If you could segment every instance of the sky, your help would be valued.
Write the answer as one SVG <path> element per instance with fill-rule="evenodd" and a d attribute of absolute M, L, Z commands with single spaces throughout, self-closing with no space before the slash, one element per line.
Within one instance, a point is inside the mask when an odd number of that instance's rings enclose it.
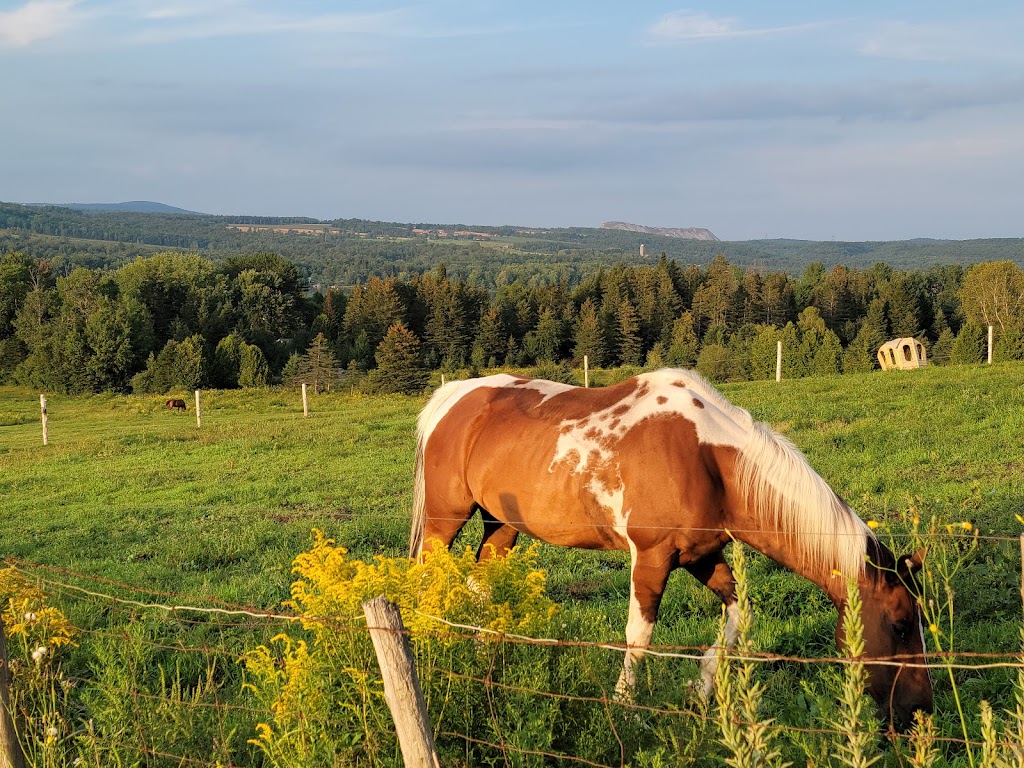
<path fill-rule="evenodd" d="M 110 202 L 151 200 L 205 213 L 550 227 L 597 226 L 609 219 L 663 227 L 706 227 L 723 240 L 770 238 L 870 240 L 874 239 L 1024 237 L 1024 2 L 914 2 L 667 2 L 442 0 L 321 2 L 310 0 L 0 0 L 0 200 L 8 202 Z"/>

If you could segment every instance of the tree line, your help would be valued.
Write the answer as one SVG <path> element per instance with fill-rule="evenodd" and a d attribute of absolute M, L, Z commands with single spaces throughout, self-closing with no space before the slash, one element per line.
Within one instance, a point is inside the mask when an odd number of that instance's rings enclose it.
<path fill-rule="evenodd" d="M 0 257 L 0 381 L 58 392 L 121 391 L 160 392 L 201 387 L 250 387 L 305 380 L 319 390 L 344 377 L 376 390 L 416 391 L 424 386 L 428 371 L 538 366 L 550 377 L 563 377 L 586 356 L 592 367 L 695 367 L 716 382 L 773 377 L 777 341 L 784 343 L 784 376 L 827 375 L 876 368 L 876 348 L 890 338 L 912 336 L 924 343 L 934 364 L 980 362 L 985 352 L 985 326 L 996 327 L 996 359 L 1024 359 L 1024 271 L 1011 261 L 933 266 L 921 271 L 897 271 L 881 262 L 864 270 L 813 263 L 799 276 L 732 265 L 721 254 L 705 267 L 679 263 L 663 255 L 654 265 L 598 267 L 573 285 L 565 278 L 508 281 L 491 291 L 448 273 L 444 265 L 405 279 L 373 277 L 351 288 L 311 292 L 297 265 L 274 253 L 234 255 L 216 263 L 199 255 L 173 252 L 140 257 L 116 269 L 78 268 L 56 275 L 46 261 L 12 250 Z"/>
<path fill-rule="evenodd" d="M 75 266 L 117 268 L 138 256 L 172 248 L 200 253 L 217 262 L 243 252 L 273 252 L 295 263 L 312 284 L 350 286 L 373 277 L 407 279 L 445 263 L 450 274 L 491 290 L 518 280 L 568 281 L 572 286 L 601 267 L 609 269 L 619 262 L 654 267 L 661 252 L 679 263 L 707 264 L 720 253 L 731 262 L 798 274 L 811 262 L 865 269 L 880 261 L 899 269 L 919 269 L 935 263 L 975 263 L 1010 259 L 1022 264 L 1024 238 L 956 241 L 922 240 L 865 242 L 774 240 L 727 242 L 699 241 L 602 228 L 537 228 L 399 223 L 352 219 L 319 220 L 301 217 L 215 216 L 199 214 L 116 211 L 83 211 L 54 206 L 27 206 L 0 202 L 0 251 L 11 249 L 49 260 L 56 271 L 66 272 Z M 438 240 L 415 234 L 415 229 L 480 231 L 494 238 L 488 242 Z M 238 225 L 321 226 L 340 234 L 291 234 L 264 229 L 240 232 Z M 644 244 L 647 256 L 639 257 L 639 245 Z"/>

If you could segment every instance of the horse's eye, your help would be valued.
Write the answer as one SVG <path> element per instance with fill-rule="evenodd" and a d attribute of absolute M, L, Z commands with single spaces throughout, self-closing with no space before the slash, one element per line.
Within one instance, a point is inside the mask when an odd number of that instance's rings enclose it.
<path fill-rule="evenodd" d="M 909 620 L 904 619 L 893 623 L 892 625 L 894 634 L 901 640 L 906 640 L 910 633 L 911 628 Z"/>

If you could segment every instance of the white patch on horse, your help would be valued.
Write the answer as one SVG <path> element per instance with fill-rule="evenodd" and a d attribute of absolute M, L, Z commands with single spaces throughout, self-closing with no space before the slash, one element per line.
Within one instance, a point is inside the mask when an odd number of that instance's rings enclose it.
<path fill-rule="evenodd" d="M 417 429 L 420 441 L 425 445 L 431 433 L 447 414 L 464 396 L 479 388 L 500 388 L 510 385 L 520 379 L 507 374 L 497 374 L 486 377 L 453 381 L 446 384 L 437 390 L 419 416 L 417 422 Z"/>
<path fill-rule="evenodd" d="M 701 671 L 702 690 L 705 697 L 710 698 L 714 691 L 715 681 L 721 654 L 722 648 L 716 645 L 708 649 L 704 654 L 700 663 Z M 728 650 L 734 647 L 738 638 L 738 630 L 739 612 L 738 603 L 732 602 L 726 608 L 725 646 Z"/>
<path fill-rule="evenodd" d="M 524 389 L 533 390 L 539 392 L 544 396 L 537 405 L 540 405 L 552 397 L 562 394 L 576 388 L 570 385 L 539 379 L 529 380 L 524 383 L 515 385 L 515 389 Z"/>
<path fill-rule="evenodd" d="M 636 682 L 635 667 L 644 655 L 653 634 L 654 624 L 644 617 L 636 592 L 635 579 L 635 571 L 637 560 L 637 548 L 634 542 L 627 538 L 631 556 L 631 590 L 626 632 L 627 649 L 625 653 L 623 668 L 616 686 L 616 698 L 629 701 Z"/>
<path fill-rule="evenodd" d="M 616 443 L 644 420 L 661 415 L 679 415 L 694 423 L 700 443 L 741 447 L 753 422 L 748 413 L 729 404 L 703 381 L 689 371 L 665 370 L 638 376 L 640 386 L 616 402 L 583 418 L 563 421 L 559 426 L 559 436 L 549 470 L 554 473 L 557 464 L 575 459 L 571 472 L 582 473 L 590 469 L 592 456 L 603 463 L 614 459 Z M 699 395 L 700 407 L 694 404 L 695 395 Z M 685 387 L 676 386 L 675 382 L 684 383 Z"/>

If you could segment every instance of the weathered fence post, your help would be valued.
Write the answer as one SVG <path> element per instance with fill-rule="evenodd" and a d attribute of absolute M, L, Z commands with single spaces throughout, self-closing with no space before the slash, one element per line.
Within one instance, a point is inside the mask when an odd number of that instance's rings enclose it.
<path fill-rule="evenodd" d="M 585 388 L 589 388 L 589 359 L 587 355 L 584 355 L 583 361 L 584 367 L 584 384 Z"/>
<path fill-rule="evenodd" d="M 11 698 L 9 689 L 12 679 L 9 666 L 6 639 L 2 618 L 0 618 L 0 711 L 0 757 L 0 768 L 24 768 L 25 762 L 21 747 L 14 725 L 10 704 Z"/>
<path fill-rule="evenodd" d="M 993 359 L 993 333 L 994 329 L 992 325 L 988 325 L 988 346 L 987 363 L 992 365 Z"/>
<path fill-rule="evenodd" d="M 775 379 L 777 383 L 781 382 L 782 374 L 782 342 L 780 339 L 777 343 L 776 372 Z"/>
<path fill-rule="evenodd" d="M 446 378 L 444 374 L 445 373 L 442 373 L 440 379 L 441 377 L 441 387 L 445 386 L 446 382 Z"/>
<path fill-rule="evenodd" d="M 48 419 L 46 398 L 45 394 L 41 394 L 40 397 L 41 417 L 42 429 L 42 441 L 44 446 L 48 444 Z"/>
<path fill-rule="evenodd" d="M 202 424 L 201 410 L 200 399 L 200 391 L 198 388 L 195 392 L 195 409 L 197 425 L 197 428 L 201 428 Z"/>
<path fill-rule="evenodd" d="M 308 418 L 309 413 L 308 408 L 307 385 L 304 381 L 301 385 L 302 400 L 304 417 Z"/>
<path fill-rule="evenodd" d="M 423 697 L 416 674 L 414 662 L 398 607 L 385 599 L 383 595 L 362 604 L 367 619 L 369 632 L 381 668 L 386 701 L 393 717 L 400 746 L 406 768 L 439 768 L 439 761 Z"/>

